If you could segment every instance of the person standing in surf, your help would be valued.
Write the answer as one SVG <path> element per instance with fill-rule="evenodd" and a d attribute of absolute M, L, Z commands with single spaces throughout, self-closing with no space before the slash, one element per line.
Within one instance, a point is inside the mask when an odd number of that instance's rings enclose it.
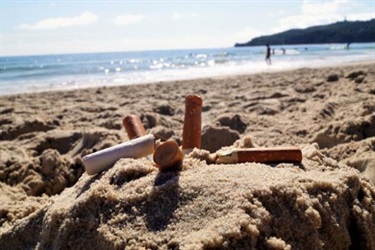
<path fill-rule="evenodd" d="M 266 44 L 267 49 L 266 50 L 266 55 L 265 60 L 268 65 L 271 65 L 271 58 L 270 60 L 271 54 L 271 49 L 269 45 L 270 44 Z"/>

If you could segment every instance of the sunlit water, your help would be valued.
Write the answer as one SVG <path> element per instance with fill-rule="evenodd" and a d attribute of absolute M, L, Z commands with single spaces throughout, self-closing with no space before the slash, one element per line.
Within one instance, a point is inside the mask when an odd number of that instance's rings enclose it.
<path fill-rule="evenodd" d="M 271 47 L 274 52 L 271 57 L 272 65 L 267 65 L 265 61 L 265 47 L 222 48 L 218 49 L 169 50 L 155 51 L 127 52 L 78 54 L 32 56 L 0 57 L 0 94 L 4 95 L 53 90 L 65 90 L 92 87 L 120 85 L 189 79 L 237 74 L 267 72 L 308 67 L 333 66 L 342 64 L 369 61 L 375 62 L 375 43 L 368 43 L 364 44 L 351 44 L 348 50 L 345 44 L 338 44 L 279 46 Z"/>

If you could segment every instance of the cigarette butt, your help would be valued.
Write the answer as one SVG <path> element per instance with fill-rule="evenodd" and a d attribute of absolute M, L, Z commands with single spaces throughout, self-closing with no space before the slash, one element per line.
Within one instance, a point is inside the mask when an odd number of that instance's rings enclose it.
<path fill-rule="evenodd" d="M 185 113 L 183 131 L 182 146 L 183 152 L 188 152 L 195 148 L 201 148 L 201 120 L 202 104 L 202 100 L 200 96 L 194 95 L 190 95 L 185 98 Z"/>
<path fill-rule="evenodd" d="M 86 171 L 89 175 L 93 175 L 102 171 L 108 168 L 114 163 L 121 158 L 140 158 L 152 154 L 154 150 L 154 143 L 155 137 L 151 134 L 149 134 L 144 136 L 110 147 L 96 152 L 83 157 L 83 163 Z"/>
<path fill-rule="evenodd" d="M 217 163 L 233 163 L 256 162 L 262 163 L 281 162 L 302 162 L 302 153 L 300 149 L 295 147 L 278 147 L 276 148 L 260 148 L 240 149 L 236 149 L 227 151 L 219 152 L 218 155 Z"/>
<path fill-rule="evenodd" d="M 126 116 L 123 120 L 123 124 L 130 140 L 135 138 L 143 136 L 147 134 L 146 130 L 144 128 L 143 124 L 138 116 L 134 115 L 128 115 L 130 116 Z"/>
<path fill-rule="evenodd" d="M 160 144 L 155 150 L 153 157 L 154 161 L 156 165 L 161 171 L 171 167 L 182 161 L 183 157 L 183 155 L 178 145 L 175 141 L 167 141 L 165 142 Z"/>

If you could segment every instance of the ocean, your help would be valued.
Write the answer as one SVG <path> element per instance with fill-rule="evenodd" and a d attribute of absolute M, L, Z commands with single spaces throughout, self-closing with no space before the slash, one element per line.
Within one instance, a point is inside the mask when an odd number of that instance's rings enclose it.
<path fill-rule="evenodd" d="M 56 90 L 72 90 L 81 88 L 150 83 L 154 82 L 200 78 L 239 74 L 245 74 L 302 68 L 307 67 L 336 66 L 342 64 L 369 61 L 375 62 L 375 43 L 364 43 L 360 44 L 351 44 L 348 50 L 345 44 L 298 45 L 286 46 L 271 46 L 271 50 L 275 52 L 271 55 L 272 65 L 267 65 L 265 61 L 265 46 L 255 47 L 204 49 L 170 50 L 127 52 L 72 54 L 27 56 L 0 57 L 0 95 L 5 95 Z"/>

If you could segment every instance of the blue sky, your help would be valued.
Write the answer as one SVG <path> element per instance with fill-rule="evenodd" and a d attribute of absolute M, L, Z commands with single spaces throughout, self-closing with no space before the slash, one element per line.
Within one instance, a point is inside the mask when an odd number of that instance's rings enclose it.
<path fill-rule="evenodd" d="M 0 38 L 1 46 L 1 56 L 16 55 L 23 55 L 123 51 L 166 49 L 232 47 L 237 42 L 245 42 L 256 36 L 271 34 L 294 28 L 301 28 L 345 20 L 368 20 L 375 17 L 375 0 L 279 0 L 269 1 L 265 0 L 223 1 L 180 1 L 176 0 L 152 1 L 104 1 L 64 0 L 36 1 L 0 0 L 1 6 Z"/>

